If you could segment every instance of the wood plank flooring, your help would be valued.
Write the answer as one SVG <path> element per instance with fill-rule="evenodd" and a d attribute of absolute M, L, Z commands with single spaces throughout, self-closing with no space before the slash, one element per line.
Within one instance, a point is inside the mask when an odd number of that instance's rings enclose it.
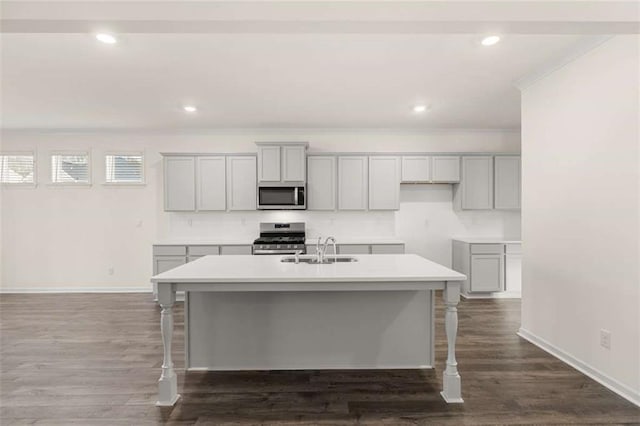
<path fill-rule="evenodd" d="M 186 425 L 293 424 L 316 425 L 361 424 L 367 425 L 484 424 L 640 424 L 640 409 L 515 335 L 520 319 L 520 303 L 516 300 L 463 300 L 459 308 L 460 320 L 458 354 L 465 405 L 446 405 L 439 395 L 446 351 L 440 296 L 437 303 L 436 346 L 436 370 L 321 371 L 188 373 L 179 370 L 179 388 L 182 398 L 174 408 L 154 407 L 162 353 L 158 308 L 147 294 L 90 294 L 38 295 L 0 295 L 0 425 L 146 425 L 165 424 Z M 176 311 L 174 350 L 177 368 L 182 368 L 183 332 L 182 309 L 180 304 Z"/>

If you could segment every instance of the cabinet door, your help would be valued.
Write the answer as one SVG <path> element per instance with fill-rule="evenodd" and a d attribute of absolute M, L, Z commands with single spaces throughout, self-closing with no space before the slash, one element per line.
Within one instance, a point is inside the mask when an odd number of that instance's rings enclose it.
<path fill-rule="evenodd" d="M 376 245 L 371 245 L 371 254 L 405 254 L 405 249 L 403 244 L 380 244 Z"/>
<path fill-rule="evenodd" d="M 195 157 L 179 156 L 172 157 L 168 156 L 164 158 L 164 211 L 195 211 L 196 207 L 195 174 Z"/>
<path fill-rule="evenodd" d="M 256 160 L 256 156 L 229 156 L 227 159 L 227 204 L 228 210 L 256 210 L 257 204 Z"/>
<path fill-rule="evenodd" d="M 488 156 L 476 156 L 472 157 L 462 157 L 462 179 L 461 183 L 462 189 L 462 209 L 474 210 L 479 209 L 493 209 L 493 166 L 492 157 Z"/>
<path fill-rule="evenodd" d="M 261 182 L 279 182 L 281 179 L 281 147 L 276 145 L 272 146 L 267 145 L 258 147 L 258 180 Z"/>
<path fill-rule="evenodd" d="M 335 210 L 336 206 L 336 157 L 332 156 L 309 156 L 308 162 L 307 199 L 307 206 L 309 210 Z"/>
<path fill-rule="evenodd" d="M 220 246 L 220 255 L 252 255 L 252 245 L 241 245 L 239 246 Z"/>
<path fill-rule="evenodd" d="M 460 181 L 460 157 L 456 156 L 434 156 L 432 159 L 432 183 L 456 183 Z"/>
<path fill-rule="evenodd" d="M 429 156 L 402 156 L 402 163 L 401 182 L 414 183 L 427 183 L 431 181 L 431 161 Z"/>
<path fill-rule="evenodd" d="M 503 261 L 504 255 L 500 254 L 486 254 L 482 255 L 471 255 L 471 286 L 470 290 L 473 292 L 492 292 L 503 291 L 504 273 L 504 265 Z"/>
<path fill-rule="evenodd" d="M 400 157 L 375 156 L 377 157 L 369 157 L 369 210 L 399 210 L 400 177 Z"/>
<path fill-rule="evenodd" d="M 282 146 L 282 180 L 286 182 L 302 182 L 306 181 L 306 146 Z"/>
<path fill-rule="evenodd" d="M 522 270 L 522 255 L 518 254 L 507 254 L 505 257 L 505 290 L 511 292 L 521 292 Z"/>
<path fill-rule="evenodd" d="M 197 210 L 202 211 L 226 210 L 226 161 L 224 156 L 203 156 L 197 158 Z"/>
<path fill-rule="evenodd" d="M 367 210 L 368 186 L 368 162 L 366 156 L 346 156 L 338 158 L 338 206 L 339 210 Z"/>
<path fill-rule="evenodd" d="M 495 176 L 495 209 L 520 209 L 521 189 L 521 162 L 519 156 L 496 156 L 494 160 Z"/>
<path fill-rule="evenodd" d="M 174 268 L 182 265 L 186 263 L 186 256 L 155 256 L 154 259 L 154 269 L 153 273 L 156 275 L 165 272 Z"/>
<path fill-rule="evenodd" d="M 371 250 L 370 245 L 362 244 L 339 244 L 337 246 L 338 254 L 345 255 L 367 254 L 371 254 Z"/>

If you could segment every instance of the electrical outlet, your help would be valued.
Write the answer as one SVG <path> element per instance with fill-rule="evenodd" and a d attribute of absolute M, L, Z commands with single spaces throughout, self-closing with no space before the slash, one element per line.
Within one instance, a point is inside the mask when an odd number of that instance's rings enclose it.
<path fill-rule="evenodd" d="M 611 332 L 607 330 L 601 328 L 600 333 L 600 344 L 603 348 L 610 349 L 611 349 Z"/>
<path fill-rule="evenodd" d="M 114 267 L 110 267 L 109 269 L 108 267 L 108 274 L 110 275 L 114 275 L 115 270 Z"/>
<path fill-rule="evenodd" d="M 191 227 L 193 226 L 193 222 L 192 219 L 188 219 L 188 226 Z"/>

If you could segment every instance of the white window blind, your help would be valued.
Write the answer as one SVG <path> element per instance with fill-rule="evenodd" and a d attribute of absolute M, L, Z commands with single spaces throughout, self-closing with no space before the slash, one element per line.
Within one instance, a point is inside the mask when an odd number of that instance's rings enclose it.
<path fill-rule="evenodd" d="M 107 154 L 105 158 L 106 160 L 105 168 L 106 172 L 106 183 L 121 183 L 125 184 L 130 183 L 144 183 L 143 160 L 143 154 Z"/>
<path fill-rule="evenodd" d="M 86 184 L 90 183 L 89 153 L 74 153 L 72 154 L 52 154 L 51 159 L 52 183 L 81 183 Z"/>
<path fill-rule="evenodd" d="M 35 169 L 34 154 L 23 153 L 25 154 L 0 154 L 0 183 L 17 184 L 35 184 Z"/>

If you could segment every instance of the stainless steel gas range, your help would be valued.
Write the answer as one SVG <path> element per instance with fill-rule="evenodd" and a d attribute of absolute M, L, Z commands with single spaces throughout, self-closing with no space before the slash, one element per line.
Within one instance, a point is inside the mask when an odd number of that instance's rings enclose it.
<path fill-rule="evenodd" d="M 302 254 L 306 253 L 305 238 L 305 222 L 296 222 L 292 223 L 260 223 L 260 237 L 253 242 L 253 255 L 294 254 L 299 251 Z"/>

